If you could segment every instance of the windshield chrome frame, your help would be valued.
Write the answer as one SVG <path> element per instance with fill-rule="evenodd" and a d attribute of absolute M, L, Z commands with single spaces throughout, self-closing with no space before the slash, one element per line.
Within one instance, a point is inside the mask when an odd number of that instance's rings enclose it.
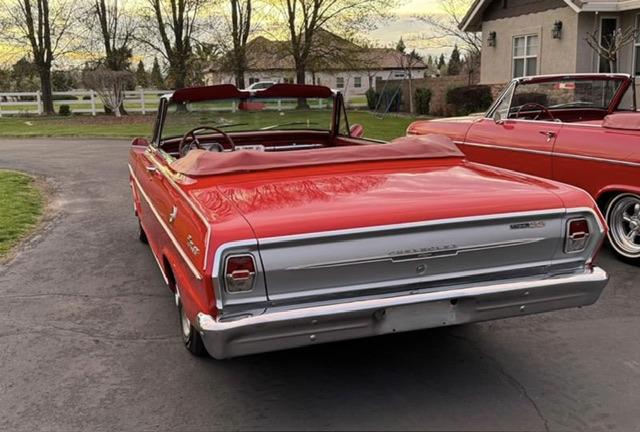
<path fill-rule="evenodd" d="M 625 93 L 629 87 L 632 87 L 633 97 L 633 109 L 637 110 L 635 83 L 635 78 L 627 75 L 617 75 L 613 76 L 609 74 L 596 75 L 590 74 L 581 74 L 577 75 L 537 76 L 515 78 L 505 87 L 496 100 L 490 107 L 485 114 L 484 118 L 493 118 L 496 109 L 503 101 L 505 97 L 513 86 L 508 108 L 508 113 L 511 110 L 512 100 L 516 90 L 519 85 L 543 83 L 547 82 L 580 81 L 615 81 L 620 83 L 618 88 L 611 98 L 607 107 L 595 108 L 591 108 L 605 111 L 609 113 L 616 111 Z M 580 108 L 570 108 L 574 110 Z"/>

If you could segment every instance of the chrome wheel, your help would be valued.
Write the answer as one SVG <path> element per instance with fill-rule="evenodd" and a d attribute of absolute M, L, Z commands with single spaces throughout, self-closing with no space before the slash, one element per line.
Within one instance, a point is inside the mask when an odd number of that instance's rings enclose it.
<path fill-rule="evenodd" d="M 640 196 L 629 194 L 623 194 L 613 199 L 608 207 L 606 216 L 609 227 L 609 237 L 613 248 L 621 255 L 628 258 L 640 258 Z"/>

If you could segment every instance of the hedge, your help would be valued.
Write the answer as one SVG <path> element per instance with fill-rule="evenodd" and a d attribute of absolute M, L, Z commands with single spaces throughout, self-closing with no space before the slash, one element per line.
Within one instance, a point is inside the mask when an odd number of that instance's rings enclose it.
<path fill-rule="evenodd" d="M 491 104 L 493 100 L 490 87 L 485 85 L 474 85 L 470 86 L 456 87 L 448 90 L 446 94 L 446 100 L 447 104 L 451 105 L 455 115 L 467 115 L 471 113 L 482 112 L 486 111 Z"/>

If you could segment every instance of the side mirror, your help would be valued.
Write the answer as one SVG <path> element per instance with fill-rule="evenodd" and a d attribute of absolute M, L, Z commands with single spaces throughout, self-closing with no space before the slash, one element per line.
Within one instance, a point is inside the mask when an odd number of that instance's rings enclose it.
<path fill-rule="evenodd" d="M 361 138 L 364 134 L 364 128 L 362 125 L 358 124 L 353 124 L 350 128 L 350 137 L 355 138 Z"/>
<path fill-rule="evenodd" d="M 137 137 L 139 138 L 134 138 L 131 143 L 132 146 L 143 146 L 145 147 L 149 145 L 149 143 L 145 138 L 141 138 Z"/>
<path fill-rule="evenodd" d="M 500 110 L 496 110 L 493 115 L 493 119 L 496 125 L 497 124 L 503 124 L 504 121 L 500 112 L 498 111 Z"/>

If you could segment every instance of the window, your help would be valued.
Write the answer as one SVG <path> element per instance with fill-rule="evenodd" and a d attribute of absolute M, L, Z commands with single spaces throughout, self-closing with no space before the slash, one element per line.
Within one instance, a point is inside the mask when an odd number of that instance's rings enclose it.
<path fill-rule="evenodd" d="M 539 39 L 537 35 L 516 36 L 513 40 L 513 77 L 519 77 L 535 75 L 537 74 L 538 55 L 538 41 Z"/>
<path fill-rule="evenodd" d="M 251 85 L 255 83 L 260 81 L 259 78 L 254 77 L 250 77 L 249 80 L 249 85 Z"/>
<path fill-rule="evenodd" d="M 355 78 L 354 76 L 354 88 L 361 88 L 362 86 L 362 78 L 360 76 L 356 76 Z"/>
<path fill-rule="evenodd" d="M 636 38 L 634 44 L 634 72 L 635 76 L 640 76 L 640 34 L 636 33 Z M 640 15 L 636 15 L 635 26 L 637 32 L 640 31 Z"/>
<path fill-rule="evenodd" d="M 321 85 L 321 81 L 320 77 L 316 77 L 315 84 L 317 85 Z"/>
<path fill-rule="evenodd" d="M 617 28 L 617 18 L 613 17 L 606 18 L 602 17 L 600 23 L 600 42 L 603 47 L 608 47 L 611 43 L 615 32 Z M 599 73 L 607 73 L 611 72 L 611 66 L 608 60 L 601 57 L 599 59 Z"/>
<path fill-rule="evenodd" d="M 337 88 L 344 88 L 344 77 L 337 77 L 336 80 L 336 84 Z"/>

